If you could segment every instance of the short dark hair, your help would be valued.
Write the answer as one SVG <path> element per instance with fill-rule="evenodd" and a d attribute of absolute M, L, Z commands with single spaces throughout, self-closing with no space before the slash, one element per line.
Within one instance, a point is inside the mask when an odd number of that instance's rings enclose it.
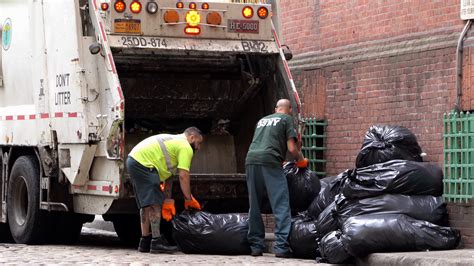
<path fill-rule="evenodd" d="M 188 136 L 192 135 L 197 136 L 201 136 L 203 135 L 201 131 L 201 130 L 196 127 L 192 126 L 194 127 L 189 127 L 185 129 L 184 134 Z"/>

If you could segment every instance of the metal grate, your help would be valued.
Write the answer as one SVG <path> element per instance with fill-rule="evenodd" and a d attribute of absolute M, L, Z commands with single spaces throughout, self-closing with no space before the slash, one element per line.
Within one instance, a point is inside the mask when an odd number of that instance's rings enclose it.
<path fill-rule="evenodd" d="M 474 114 L 461 112 L 462 113 L 450 113 L 444 115 L 444 190 L 444 196 L 448 201 L 459 202 L 466 202 L 474 197 Z"/>
<path fill-rule="evenodd" d="M 313 118 L 305 118 L 305 129 L 302 136 L 302 151 L 304 156 L 309 159 L 310 163 L 309 167 L 321 178 L 326 176 L 326 162 L 325 158 L 326 142 L 326 136 L 325 132 L 327 124 L 328 123 L 324 120 Z"/>

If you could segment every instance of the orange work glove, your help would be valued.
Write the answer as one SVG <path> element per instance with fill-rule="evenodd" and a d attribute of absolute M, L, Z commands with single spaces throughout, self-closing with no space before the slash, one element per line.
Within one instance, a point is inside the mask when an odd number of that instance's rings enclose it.
<path fill-rule="evenodd" d="M 201 210 L 201 207 L 198 201 L 192 196 L 191 195 L 191 200 L 185 200 L 184 205 L 185 209 L 190 209 Z"/>
<path fill-rule="evenodd" d="M 173 199 L 165 199 L 165 200 L 162 207 L 162 217 L 167 221 L 171 221 L 176 212 Z"/>
<path fill-rule="evenodd" d="M 299 168 L 307 168 L 309 163 L 309 160 L 306 158 L 305 158 L 301 160 L 296 162 L 296 166 Z"/>

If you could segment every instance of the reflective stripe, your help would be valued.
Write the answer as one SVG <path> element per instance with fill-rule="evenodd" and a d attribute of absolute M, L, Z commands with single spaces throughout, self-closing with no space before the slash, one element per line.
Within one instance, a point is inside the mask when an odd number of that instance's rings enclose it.
<path fill-rule="evenodd" d="M 171 140 L 177 138 L 172 135 L 168 135 L 160 134 L 161 135 L 157 135 L 156 138 L 159 144 L 162 151 L 163 155 L 165 159 L 166 165 L 168 170 L 172 175 L 176 174 L 176 168 L 172 166 L 171 161 L 171 159 L 164 143 L 166 141 Z"/>

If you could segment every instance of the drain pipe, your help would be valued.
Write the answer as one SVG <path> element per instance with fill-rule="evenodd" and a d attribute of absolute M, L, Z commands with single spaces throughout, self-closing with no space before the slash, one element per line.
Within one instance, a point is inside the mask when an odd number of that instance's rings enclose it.
<path fill-rule="evenodd" d="M 455 108 L 456 112 L 460 112 L 461 110 L 461 106 L 462 86 L 462 67 L 463 61 L 462 63 L 463 45 L 463 40 L 465 37 L 471 26 L 472 22 L 471 20 L 467 20 L 465 26 L 462 31 L 457 43 L 456 66 L 456 99 Z"/>

